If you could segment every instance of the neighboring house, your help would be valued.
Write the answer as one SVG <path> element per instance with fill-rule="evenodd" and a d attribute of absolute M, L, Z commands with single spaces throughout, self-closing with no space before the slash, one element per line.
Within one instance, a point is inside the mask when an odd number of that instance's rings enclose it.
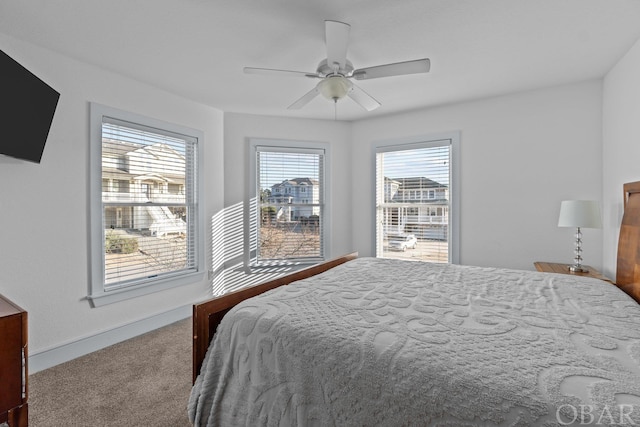
<path fill-rule="evenodd" d="M 271 187 L 271 193 L 267 198 L 267 203 L 278 205 L 288 205 L 277 207 L 276 218 L 279 221 L 292 221 L 309 218 L 320 214 L 320 209 L 317 205 L 320 201 L 320 189 L 318 180 L 307 178 L 293 178 L 295 179 L 285 180 Z"/>
<path fill-rule="evenodd" d="M 160 236 L 172 233 L 186 233 L 186 222 L 180 218 L 185 215 L 184 209 L 168 206 L 174 204 L 185 204 L 184 190 L 185 180 L 185 157 L 165 144 L 142 145 L 118 141 L 104 141 L 102 155 L 102 194 L 103 202 L 132 203 L 132 204 L 145 203 L 154 204 L 149 206 L 109 206 L 104 209 L 105 227 L 148 230 L 154 235 Z M 167 206 L 157 206 L 162 204 Z"/>
<path fill-rule="evenodd" d="M 416 177 L 392 179 L 385 177 L 383 213 L 382 223 L 384 227 L 385 235 L 396 234 L 413 234 L 422 239 L 446 239 L 448 230 L 449 204 L 449 190 L 448 186 L 424 177 Z"/>

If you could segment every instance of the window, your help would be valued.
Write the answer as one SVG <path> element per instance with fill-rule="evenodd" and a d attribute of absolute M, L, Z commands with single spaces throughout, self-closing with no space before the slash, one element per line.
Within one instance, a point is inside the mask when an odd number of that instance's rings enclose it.
<path fill-rule="evenodd" d="M 200 236 L 202 215 L 198 192 L 200 171 L 199 152 L 202 142 L 202 132 L 132 114 L 91 103 L 91 255 L 92 277 L 89 297 L 94 306 L 101 305 L 203 279 L 203 250 Z"/>
<path fill-rule="evenodd" d="M 252 198 L 257 201 L 251 205 L 257 214 L 251 215 L 249 252 L 247 262 L 253 266 L 285 262 L 318 262 L 326 258 L 326 243 L 325 232 L 327 228 L 325 167 L 328 148 L 325 144 L 266 140 L 252 140 L 250 144 L 252 171 Z"/>
<path fill-rule="evenodd" d="M 458 222 L 456 181 L 453 174 L 457 157 L 458 135 L 451 135 L 447 138 L 403 143 L 376 147 L 376 256 L 387 258 L 399 258 L 435 262 L 458 262 L 457 227 Z M 416 237 L 417 243 L 409 245 L 405 244 L 408 234 Z"/>

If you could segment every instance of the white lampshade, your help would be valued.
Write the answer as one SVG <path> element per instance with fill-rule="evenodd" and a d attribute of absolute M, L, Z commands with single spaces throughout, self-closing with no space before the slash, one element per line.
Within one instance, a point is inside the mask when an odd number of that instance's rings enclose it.
<path fill-rule="evenodd" d="M 349 91 L 352 87 L 352 83 L 347 79 L 340 75 L 334 75 L 325 78 L 318 83 L 317 87 L 321 94 L 327 99 L 336 101 L 346 96 Z"/>
<path fill-rule="evenodd" d="M 602 228 L 602 226 L 599 203 L 595 201 L 577 200 L 570 200 L 566 201 L 562 201 L 560 211 L 558 226 L 562 227 Z"/>

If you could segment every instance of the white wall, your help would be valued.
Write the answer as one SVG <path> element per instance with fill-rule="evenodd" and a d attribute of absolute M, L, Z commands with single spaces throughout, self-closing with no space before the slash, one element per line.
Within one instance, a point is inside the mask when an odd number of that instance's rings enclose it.
<path fill-rule="evenodd" d="M 355 122 L 353 128 L 352 190 L 353 194 L 353 244 L 361 255 L 373 255 L 373 216 L 369 213 L 374 207 L 372 145 L 377 141 L 457 131 L 461 133 L 460 173 L 461 195 L 460 259 L 462 264 L 516 268 L 533 270 L 533 261 L 573 262 L 573 229 L 557 228 L 560 201 L 567 199 L 587 199 L 600 200 L 602 188 L 601 135 L 601 81 L 580 83 L 406 113 L 400 115 Z M 602 251 L 601 230 L 584 230 L 583 244 L 585 263 L 597 268 L 601 267 Z"/>
<path fill-rule="evenodd" d="M 603 189 L 604 215 L 603 266 L 605 275 L 615 279 L 617 245 L 623 208 L 623 183 L 640 180 L 640 41 L 638 41 L 604 78 L 603 91 Z"/>
<path fill-rule="evenodd" d="M 335 257 L 352 251 L 351 236 L 351 186 L 349 182 L 351 175 L 350 123 L 324 120 L 294 119 L 231 113 L 226 113 L 224 119 L 224 185 L 225 207 L 228 211 L 225 217 L 226 238 L 225 255 L 227 263 L 233 264 L 238 262 L 242 255 L 242 226 L 244 207 L 243 202 L 248 199 L 249 157 L 248 142 L 250 138 L 277 139 L 295 141 L 314 141 L 325 142 L 330 145 L 330 169 L 328 173 L 331 177 L 331 197 L 329 211 L 331 217 L 329 257 Z M 237 285 L 236 280 L 244 280 L 243 276 L 227 275 L 227 287 Z"/>
<path fill-rule="evenodd" d="M 32 355 L 172 310 L 205 297 L 210 286 L 207 281 L 93 309 L 86 299 L 88 287 L 88 184 L 89 102 L 95 102 L 165 121 L 202 130 L 205 135 L 205 168 L 204 175 L 205 211 L 209 217 L 223 208 L 223 197 L 220 184 L 223 179 L 222 112 L 173 95 L 153 87 L 59 55 L 55 53 L 0 34 L 0 44 L 5 52 L 61 93 L 41 164 L 34 164 L 0 155 L 0 285 L 0 292 L 29 312 L 29 348 Z M 206 245 L 206 262 L 210 264 L 211 248 Z"/>

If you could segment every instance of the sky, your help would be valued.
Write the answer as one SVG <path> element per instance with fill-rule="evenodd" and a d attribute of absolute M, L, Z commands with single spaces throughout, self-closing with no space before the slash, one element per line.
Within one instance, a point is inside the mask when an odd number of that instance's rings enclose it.
<path fill-rule="evenodd" d="M 449 146 L 442 146 L 440 147 L 433 147 L 381 153 L 384 158 L 383 175 L 393 179 L 399 178 L 418 177 L 425 177 L 445 185 L 449 185 Z"/>

